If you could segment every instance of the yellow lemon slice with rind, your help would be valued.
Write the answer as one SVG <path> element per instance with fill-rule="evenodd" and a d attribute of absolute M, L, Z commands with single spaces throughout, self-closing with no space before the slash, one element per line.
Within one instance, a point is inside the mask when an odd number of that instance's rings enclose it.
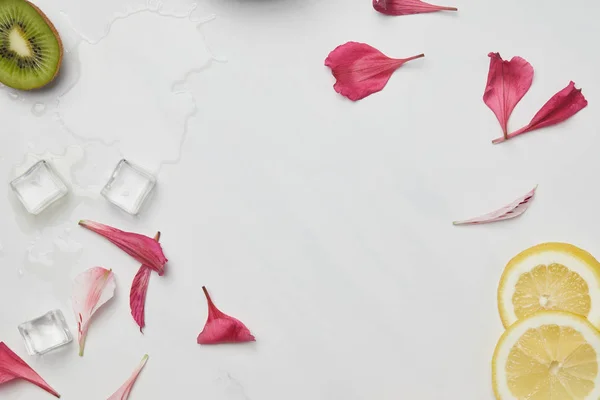
<path fill-rule="evenodd" d="M 500 316 L 505 327 L 509 327 L 518 320 L 529 316 L 539 311 L 546 310 L 568 311 L 586 317 L 595 327 L 600 327 L 600 263 L 589 253 L 575 246 L 564 243 L 545 243 L 530 248 L 522 252 L 512 259 L 507 265 L 502 276 L 498 290 L 498 304 Z"/>
<path fill-rule="evenodd" d="M 496 399 L 501 400 L 595 400 L 600 399 L 600 375 L 598 370 L 600 362 L 600 333 L 587 319 L 575 314 L 559 311 L 542 311 L 518 321 L 505 331 L 498 343 L 492 360 L 492 372 L 493 386 Z"/>

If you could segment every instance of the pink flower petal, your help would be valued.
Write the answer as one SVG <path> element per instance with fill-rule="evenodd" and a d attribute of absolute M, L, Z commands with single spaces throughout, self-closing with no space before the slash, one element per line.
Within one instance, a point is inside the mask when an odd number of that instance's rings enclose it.
<path fill-rule="evenodd" d="M 140 332 L 143 333 L 143 329 L 145 326 L 145 302 L 151 271 L 150 267 L 142 264 L 134 278 L 130 291 L 130 307 L 132 316 L 140 328 Z M 157 232 L 154 238 L 157 243 L 160 239 L 160 232 Z"/>
<path fill-rule="evenodd" d="M 130 392 L 138 377 L 142 369 L 145 365 L 148 359 L 148 355 L 144 355 L 143 359 L 136 369 L 127 381 L 122 385 L 120 389 L 106 400 L 127 400 L 129 396 Z"/>
<path fill-rule="evenodd" d="M 155 240 L 146 236 L 134 233 L 125 232 L 115 228 L 92 221 L 82 220 L 78 224 L 88 229 L 103 236 L 141 263 L 157 271 L 161 277 L 164 273 L 164 264 L 168 261 L 164 255 L 161 245 Z"/>
<path fill-rule="evenodd" d="M 143 333 L 143 329 L 145 326 L 145 301 L 151 273 L 151 269 L 145 265 L 141 265 L 133 280 L 130 292 L 130 304 L 131 314 L 137 324 L 140 328 L 140 332 Z"/>
<path fill-rule="evenodd" d="M 487 84 L 484 94 L 483 99 L 485 103 L 495 114 L 501 126 L 504 136 L 508 135 L 508 129 L 507 125 L 510 116 L 515 107 L 527 92 L 531 86 L 534 73 L 533 68 L 527 61 L 520 57 L 514 57 L 509 61 L 505 61 L 500 57 L 499 53 L 489 53 L 490 61 L 490 65 Z"/>
<path fill-rule="evenodd" d="M 22 379 L 34 384 L 58 398 L 61 396 L 53 389 L 27 364 L 11 350 L 6 345 L 4 342 L 0 342 L 0 384 L 2 384 L 17 379 Z"/>
<path fill-rule="evenodd" d="M 116 284 L 113 272 L 101 267 L 94 267 L 82 273 L 76 277 L 73 290 L 72 302 L 78 328 L 79 355 L 83 356 L 86 337 L 93 314 L 103 305 L 113 297 L 116 288 Z"/>
<path fill-rule="evenodd" d="M 331 52 L 325 61 L 325 65 L 331 68 L 333 74 L 336 79 L 334 86 L 335 91 L 354 101 L 359 100 L 383 89 L 387 83 L 394 71 L 408 61 L 423 57 L 423 54 L 404 59 L 394 59 L 386 56 L 378 50 L 364 43 L 350 42 L 339 46 Z"/>
<path fill-rule="evenodd" d="M 209 344 L 234 343 L 255 341 L 254 337 L 246 326 L 240 321 L 221 312 L 214 304 L 206 288 L 202 287 L 208 303 L 208 317 L 204 328 L 197 338 L 197 344 Z"/>
<path fill-rule="evenodd" d="M 557 124 L 571 117 L 589 104 L 579 89 L 575 89 L 575 83 L 571 81 L 569 85 L 554 95 L 536 114 L 528 125 L 504 137 L 496 139 L 492 142 L 496 144 L 519 135 L 541 128 Z"/>
<path fill-rule="evenodd" d="M 452 223 L 455 225 L 468 225 L 481 224 L 500 221 L 514 218 L 521 215 L 529 208 L 530 204 L 534 197 L 537 186 L 525 195 L 517 199 L 508 205 L 490 213 L 474 218 L 462 221 L 456 221 Z"/>
<path fill-rule="evenodd" d="M 376 11 L 388 15 L 397 16 L 414 14 L 435 12 L 438 11 L 457 11 L 458 9 L 454 7 L 446 7 L 434 5 L 418 0 L 373 0 L 373 6 Z"/>

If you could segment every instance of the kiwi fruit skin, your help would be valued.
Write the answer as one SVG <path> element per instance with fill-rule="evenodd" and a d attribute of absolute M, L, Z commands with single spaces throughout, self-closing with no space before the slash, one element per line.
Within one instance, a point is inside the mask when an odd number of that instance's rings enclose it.
<path fill-rule="evenodd" d="M 52 76 L 47 80 L 42 82 L 31 84 L 22 84 L 18 82 L 6 82 L 0 79 L 0 82 L 12 88 L 26 91 L 31 90 L 38 89 L 47 85 L 53 81 L 59 73 L 62 63 L 64 50 L 62 41 L 60 35 L 51 20 L 45 15 L 41 9 L 34 4 L 26 0 L 20 0 L 14 1 L 11 2 L 23 1 L 24 5 L 32 8 L 37 13 L 52 33 L 57 42 L 58 52 L 58 59 L 56 63 L 56 68 Z M 4 1 L 5 0 L 0 0 L 0 9 Z"/>

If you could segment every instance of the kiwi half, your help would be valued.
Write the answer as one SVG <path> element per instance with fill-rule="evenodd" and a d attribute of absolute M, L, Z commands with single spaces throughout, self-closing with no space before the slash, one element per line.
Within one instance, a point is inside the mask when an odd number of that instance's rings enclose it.
<path fill-rule="evenodd" d="M 39 88 L 51 82 L 58 74 L 62 60 L 63 48 L 60 36 L 51 22 L 39 8 L 25 0 L 0 0 L 0 82 L 15 89 L 28 90 Z"/>

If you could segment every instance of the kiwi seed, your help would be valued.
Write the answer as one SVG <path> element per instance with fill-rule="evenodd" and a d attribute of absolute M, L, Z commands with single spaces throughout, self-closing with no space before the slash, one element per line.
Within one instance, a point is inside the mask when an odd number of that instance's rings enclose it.
<path fill-rule="evenodd" d="M 28 90 L 39 88 L 48 84 L 57 76 L 62 62 L 63 48 L 60 36 L 51 22 L 37 6 L 25 0 L 0 0 L 0 82 L 15 89 Z"/>

